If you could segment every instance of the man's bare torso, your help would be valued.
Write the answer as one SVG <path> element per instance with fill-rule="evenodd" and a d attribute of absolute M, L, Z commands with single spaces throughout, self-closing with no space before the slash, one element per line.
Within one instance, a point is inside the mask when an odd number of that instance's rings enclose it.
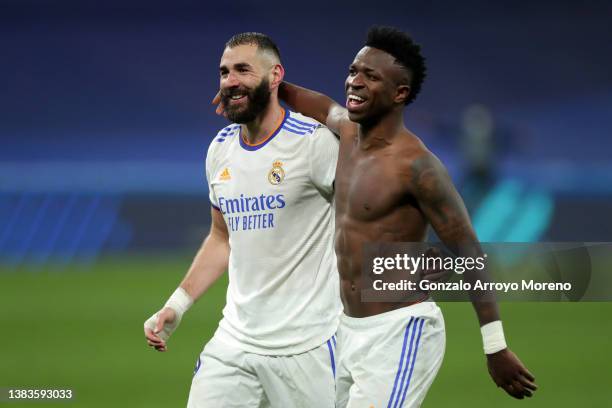
<path fill-rule="evenodd" d="M 428 152 L 418 138 L 409 132 L 400 133 L 387 141 L 375 140 L 370 147 L 368 142 L 358 142 L 356 127 L 355 132 L 349 131 L 341 135 L 341 139 L 335 185 L 336 203 L 336 230 L 335 245 L 341 282 L 341 293 L 346 315 L 357 317 L 363 317 L 378 314 L 405 306 L 407 303 L 361 302 L 363 245 L 367 242 L 415 242 L 422 241 L 426 238 L 427 222 L 410 190 L 413 165 L 418 165 L 418 159 Z M 416 293 L 410 296 L 411 300 L 424 298 L 425 293 Z"/>

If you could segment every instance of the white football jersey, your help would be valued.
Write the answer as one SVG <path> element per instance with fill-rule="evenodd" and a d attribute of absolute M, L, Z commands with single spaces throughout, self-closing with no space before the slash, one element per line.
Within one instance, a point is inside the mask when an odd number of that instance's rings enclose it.
<path fill-rule="evenodd" d="M 230 254 L 229 261 L 229 284 L 225 306 L 217 334 L 220 338 L 249 352 L 272 355 L 298 354 L 319 346 L 336 332 L 342 307 L 339 296 L 339 281 L 333 244 L 334 227 L 333 190 L 339 143 L 333 133 L 313 119 L 286 110 L 276 130 L 259 144 L 251 145 L 241 137 L 241 125 L 233 124 L 220 131 L 211 143 L 206 160 L 206 172 L 212 205 L 223 214 L 229 233 Z"/>

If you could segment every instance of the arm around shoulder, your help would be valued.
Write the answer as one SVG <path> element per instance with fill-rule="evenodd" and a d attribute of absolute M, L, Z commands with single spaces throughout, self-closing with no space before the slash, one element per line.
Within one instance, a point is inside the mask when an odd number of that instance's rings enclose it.
<path fill-rule="evenodd" d="M 347 110 L 332 99 L 324 94 L 295 85 L 284 81 L 279 88 L 279 97 L 289 105 L 292 109 L 316 120 L 326 125 L 330 130 L 336 134 L 340 134 L 343 126 L 350 122 Z"/>

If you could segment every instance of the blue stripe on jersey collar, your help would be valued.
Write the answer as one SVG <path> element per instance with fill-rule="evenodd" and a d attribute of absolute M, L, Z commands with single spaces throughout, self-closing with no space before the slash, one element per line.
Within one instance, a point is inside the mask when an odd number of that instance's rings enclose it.
<path fill-rule="evenodd" d="M 260 144 L 252 146 L 245 143 L 242 134 L 242 127 L 240 128 L 239 135 L 239 141 L 241 146 L 246 150 L 251 151 L 255 151 L 260 149 L 270 142 L 280 131 L 283 127 L 286 121 L 289 116 L 289 109 L 285 109 L 285 113 L 282 121 L 278 127 L 265 141 Z"/>
<path fill-rule="evenodd" d="M 312 124 L 300 121 L 293 117 L 289 117 L 288 120 L 288 124 L 291 124 L 296 127 L 299 128 L 306 130 L 314 128 L 318 125 Z"/>

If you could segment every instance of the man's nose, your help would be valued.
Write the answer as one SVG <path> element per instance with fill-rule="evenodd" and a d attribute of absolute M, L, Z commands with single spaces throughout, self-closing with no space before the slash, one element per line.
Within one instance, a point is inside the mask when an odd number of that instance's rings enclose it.
<path fill-rule="evenodd" d="M 348 85 L 353 88 L 361 88 L 364 86 L 363 79 L 362 75 L 360 73 L 348 79 Z"/>
<path fill-rule="evenodd" d="M 240 85 L 238 80 L 236 76 L 232 73 L 231 72 L 223 79 L 221 84 L 223 88 L 231 88 L 236 87 Z"/>

